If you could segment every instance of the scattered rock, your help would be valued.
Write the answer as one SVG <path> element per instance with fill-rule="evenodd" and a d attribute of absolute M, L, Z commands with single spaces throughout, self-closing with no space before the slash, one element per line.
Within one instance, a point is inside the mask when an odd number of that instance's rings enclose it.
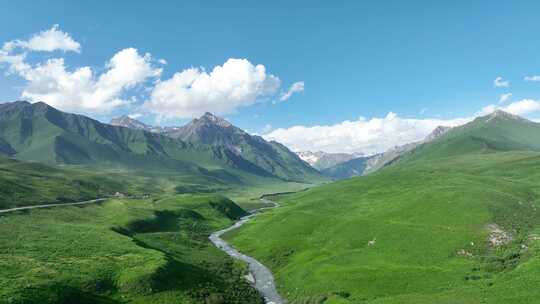
<path fill-rule="evenodd" d="M 500 246 L 509 244 L 512 240 L 513 239 L 511 234 L 506 231 L 504 231 L 501 227 L 496 224 L 490 224 L 486 227 L 490 231 L 488 239 L 489 243 L 492 247 L 500 247 Z"/>

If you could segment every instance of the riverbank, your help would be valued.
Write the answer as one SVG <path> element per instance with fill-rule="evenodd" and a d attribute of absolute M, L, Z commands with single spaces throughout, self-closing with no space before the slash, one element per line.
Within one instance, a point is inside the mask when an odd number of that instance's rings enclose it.
<path fill-rule="evenodd" d="M 233 247 L 226 241 L 221 238 L 222 235 L 233 230 L 237 229 L 262 212 L 262 211 L 279 207 L 279 204 L 271 201 L 262 196 L 260 200 L 265 204 L 273 204 L 273 207 L 265 207 L 253 210 L 250 215 L 243 217 L 233 225 L 225 229 L 217 231 L 211 234 L 209 238 L 212 243 L 218 248 L 234 258 L 248 263 L 250 275 L 250 280 L 249 280 L 253 287 L 259 291 L 267 304 L 286 304 L 287 302 L 281 297 L 277 291 L 273 275 L 267 267 L 255 259 L 240 252 Z"/>

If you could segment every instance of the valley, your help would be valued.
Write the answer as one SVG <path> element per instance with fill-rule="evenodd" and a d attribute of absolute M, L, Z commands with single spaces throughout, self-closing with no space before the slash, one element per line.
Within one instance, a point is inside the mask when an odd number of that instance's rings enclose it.
<path fill-rule="evenodd" d="M 537 27 L 540 1 L 268 1 L 36 1 L 0 1 L 0 304 L 540 304 L 540 44 Z"/>
<path fill-rule="evenodd" d="M 1 198 L 0 225 L 4 231 L 0 272 L 0 303 L 70 303 L 77 299 L 78 303 L 201 303 L 262 303 L 262 299 L 244 278 L 248 270 L 244 265 L 231 259 L 212 244 L 209 239 L 211 233 L 230 225 L 252 210 L 267 206 L 257 198 L 266 193 L 301 190 L 328 180 L 284 147 L 250 135 L 219 118 L 207 114 L 186 127 L 190 138 L 178 139 L 148 131 L 104 124 L 84 116 L 62 112 L 42 103 L 15 102 L 0 105 L 0 136 L 4 149 L 0 158 L 0 186 Z M 208 133 L 216 134 L 210 142 Z"/>
<path fill-rule="evenodd" d="M 281 145 L 254 138 L 220 118 L 207 114 L 175 132 L 183 139 L 123 126 L 110 126 L 39 105 L 8 104 L 0 132 L 11 153 L 0 158 L 2 192 L 0 224 L 3 228 L 0 291 L 0 303 L 71 303 L 76 297 L 80 303 L 428 303 L 444 303 L 458 299 L 464 303 L 527 303 L 538 295 L 528 287 L 536 284 L 535 269 L 540 231 L 539 209 L 540 124 L 498 111 L 453 129 L 436 130 L 424 140 L 371 157 L 360 156 L 360 166 L 381 162 L 370 174 L 332 183 L 289 151 Z M 131 157 L 152 147 L 149 158 L 153 164 L 183 164 L 172 168 L 125 162 L 107 169 L 105 155 L 93 148 L 83 154 L 90 159 L 104 159 L 91 166 L 85 158 L 28 159 L 27 151 L 40 148 L 43 157 L 49 144 L 35 146 L 34 135 L 43 140 L 43 128 L 35 129 L 32 124 L 52 121 L 47 113 L 92 125 L 97 134 L 91 136 L 81 124 L 75 129 L 55 123 L 53 136 L 79 138 L 77 150 L 71 145 L 53 145 L 54 154 L 65 155 L 92 145 Z M 192 149 L 214 152 L 197 156 L 201 162 L 182 157 Z M 334 167 L 359 159 L 339 155 L 343 163 L 332 161 Z M 273 168 L 295 161 L 294 171 Z M 28 130 L 13 131 L 24 124 Z M 116 133 L 131 139 L 125 142 Z"/>

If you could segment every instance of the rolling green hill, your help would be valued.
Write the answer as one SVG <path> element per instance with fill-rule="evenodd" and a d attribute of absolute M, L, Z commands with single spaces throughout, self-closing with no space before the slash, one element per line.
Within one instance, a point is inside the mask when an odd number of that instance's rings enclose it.
<path fill-rule="evenodd" d="M 487 116 L 477 118 L 473 121 L 465 125 L 451 129 L 443 136 L 437 139 L 431 144 L 425 144 L 414 150 L 408 158 L 410 160 L 419 160 L 438 159 L 455 155 L 511 151 L 540 151 L 540 124 L 533 122 L 511 114 L 499 110 Z"/>
<path fill-rule="evenodd" d="M 126 192 L 135 190 L 136 185 L 121 181 L 110 174 L 84 172 L 80 170 L 69 170 L 51 167 L 38 163 L 23 162 L 11 159 L 0 157 L 0 209 L 6 209 L 22 206 L 81 201 L 110 196 L 117 191 Z M 138 189 L 143 191 L 144 186 L 141 182 Z"/>
<path fill-rule="evenodd" d="M 203 175 L 221 179 L 225 178 L 225 183 L 249 183 L 253 176 L 301 182 L 318 182 L 326 180 L 317 171 L 304 164 L 300 159 L 291 156 L 292 152 L 278 144 L 259 143 L 264 149 L 250 149 L 248 145 L 242 146 L 246 151 L 240 154 L 225 145 L 211 144 L 193 141 L 188 142 L 165 135 L 104 124 L 84 116 L 61 112 L 41 102 L 33 104 L 23 101 L 0 104 L 0 153 L 23 160 L 37 161 L 49 164 L 62 164 L 81 165 L 104 168 L 125 168 L 150 172 L 174 172 L 195 175 Z"/>
<path fill-rule="evenodd" d="M 245 268 L 212 245 L 208 239 L 210 233 L 230 224 L 247 213 L 225 197 L 214 195 L 177 195 L 143 200 L 125 199 L 112 199 L 98 205 L 31 210 L 22 212 L 0 215 L 0 304 L 38 304 L 59 303 L 101 304 L 124 303 L 181 303 L 192 304 L 207 303 L 211 304 L 226 303 L 262 304 L 262 300 L 243 278 Z"/>
<path fill-rule="evenodd" d="M 536 287 L 540 281 L 540 125 L 503 112 L 497 112 L 453 130 L 432 142 L 421 145 L 387 167 L 375 173 L 322 186 L 281 199 L 282 207 L 266 214 L 229 236 L 235 246 L 265 263 L 273 270 L 282 294 L 294 303 L 536 303 L 540 293 Z"/>

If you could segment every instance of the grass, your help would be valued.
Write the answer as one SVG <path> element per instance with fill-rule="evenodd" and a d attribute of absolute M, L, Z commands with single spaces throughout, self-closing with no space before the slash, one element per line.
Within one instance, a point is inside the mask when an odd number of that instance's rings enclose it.
<path fill-rule="evenodd" d="M 213 246 L 208 240 L 209 233 L 230 224 L 246 212 L 226 198 L 215 195 L 175 195 L 159 199 L 139 200 L 125 200 L 113 199 L 101 204 L 92 206 L 55 208 L 20 212 L 0 217 L 0 279 L 0 303 L 105 303 L 262 303 L 257 294 L 241 277 L 245 269 Z"/>
<path fill-rule="evenodd" d="M 540 295 L 540 291 L 531 287 L 539 283 L 540 244 L 535 237 L 540 231 L 540 199 L 540 154 L 533 152 L 500 152 L 457 155 L 427 162 L 417 161 L 403 162 L 371 175 L 326 185 L 280 199 L 283 206 L 260 216 L 240 230 L 227 235 L 235 246 L 269 266 L 275 274 L 281 293 L 294 303 L 531 303 Z M 496 248 L 488 245 L 489 223 L 495 223 L 514 236 L 510 244 Z"/>
<path fill-rule="evenodd" d="M 73 202 L 109 196 L 117 191 L 126 192 L 147 192 L 155 191 L 155 187 L 144 183 L 143 179 L 131 178 L 111 172 L 99 172 L 88 170 L 66 169 L 30 162 L 24 162 L 0 157 L 0 209 L 5 209 L 22 206 L 54 203 Z"/>
<path fill-rule="evenodd" d="M 150 194 L 150 199 L 111 199 L 102 204 L 82 207 L 67 207 L 35 210 L 6 214 L 0 217 L 0 294 L 0 303 L 251 303 L 260 303 L 259 294 L 244 281 L 245 265 L 235 261 L 213 246 L 208 240 L 208 234 L 229 225 L 247 212 L 231 201 L 215 193 L 219 192 L 235 199 L 247 210 L 258 208 L 261 204 L 258 198 L 263 194 L 283 189 L 298 190 L 312 185 L 259 177 L 227 183 L 228 173 L 201 174 L 155 171 L 130 171 L 123 169 L 90 168 L 83 166 L 50 166 L 0 157 L 1 209 L 30 205 L 79 201 L 99 197 L 107 197 L 118 191 L 135 197 Z"/>

